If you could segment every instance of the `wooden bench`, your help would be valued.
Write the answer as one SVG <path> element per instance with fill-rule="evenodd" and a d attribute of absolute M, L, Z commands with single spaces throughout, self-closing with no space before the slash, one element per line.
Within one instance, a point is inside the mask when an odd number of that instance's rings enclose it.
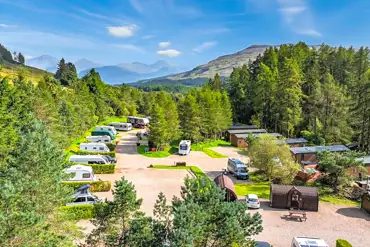
<path fill-rule="evenodd" d="M 296 219 L 301 221 L 302 222 L 307 220 L 307 217 L 306 212 L 302 211 L 291 211 L 290 209 L 289 213 L 290 214 L 286 216 L 291 219 Z"/>

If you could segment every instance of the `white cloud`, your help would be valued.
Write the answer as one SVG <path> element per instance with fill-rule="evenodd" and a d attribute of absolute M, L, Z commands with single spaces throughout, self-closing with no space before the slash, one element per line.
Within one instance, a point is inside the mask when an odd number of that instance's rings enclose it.
<path fill-rule="evenodd" d="M 307 30 L 302 30 L 296 31 L 299 33 L 303 35 L 318 37 L 321 37 L 322 35 L 321 33 L 316 30 L 312 29 L 305 29 Z"/>
<path fill-rule="evenodd" d="M 144 53 L 144 49 L 142 47 L 132 44 L 117 44 L 113 46 L 123 49 L 128 50 L 129 50 L 141 53 Z"/>
<path fill-rule="evenodd" d="M 306 8 L 308 7 L 302 6 L 297 6 L 293 7 L 289 7 L 281 8 L 278 10 L 285 13 L 285 14 L 292 15 L 298 14 L 308 9 Z"/>
<path fill-rule="evenodd" d="M 109 34 L 116 37 L 121 37 L 125 38 L 130 37 L 134 35 L 134 31 L 138 28 L 138 26 L 134 24 L 126 26 L 113 26 L 107 27 Z"/>
<path fill-rule="evenodd" d="M 142 39 L 150 39 L 154 37 L 153 35 L 146 35 L 142 36 Z"/>
<path fill-rule="evenodd" d="M 162 42 L 158 43 L 158 46 L 162 48 L 165 48 L 170 46 L 171 44 L 171 42 L 167 41 L 166 42 Z"/>
<path fill-rule="evenodd" d="M 131 5 L 137 12 L 141 13 L 143 12 L 143 8 L 139 2 L 138 0 L 129 0 L 129 1 Z"/>
<path fill-rule="evenodd" d="M 161 50 L 157 51 L 157 54 L 163 56 L 171 57 L 175 57 L 180 55 L 183 53 L 179 51 L 174 49 L 168 49 L 166 50 Z"/>
<path fill-rule="evenodd" d="M 9 26 L 5 24 L 1 24 L 0 22 L 0 27 L 4 28 L 8 28 Z"/>
<path fill-rule="evenodd" d="M 30 55 L 26 55 L 24 56 L 26 60 L 29 60 L 33 58 L 34 57 Z"/>
<path fill-rule="evenodd" d="M 212 42 L 205 42 L 198 46 L 193 49 L 193 51 L 197 53 L 201 53 L 210 48 L 216 45 L 218 43 L 214 41 L 210 41 Z"/>

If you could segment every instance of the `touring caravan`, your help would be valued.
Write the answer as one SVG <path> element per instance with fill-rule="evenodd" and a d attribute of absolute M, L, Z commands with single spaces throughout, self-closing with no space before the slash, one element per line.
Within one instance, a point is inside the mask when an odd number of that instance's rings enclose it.
<path fill-rule="evenodd" d="M 109 130 L 115 135 L 117 135 L 116 129 L 112 126 L 96 126 L 96 129 L 94 130 Z"/>
<path fill-rule="evenodd" d="M 241 161 L 237 159 L 233 158 L 229 158 L 228 161 L 227 167 L 227 171 L 233 175 L 238 179 L 243 179 L 247 180 L 249 177 L 248 170 L 245 164 Z"/>
<path fill-rule="evenodd" d="M 191 145 L 191 141 L 189 140 L 182 140 L 181 142 L 180 140 L 179 147 L 178 151 L 179 155 L 186 155 L 190 153 Z"/>
<path fill-rule="evenodd" d="M 70 162 L 74 162 L 82 164 L 108 164 L 115 163 L 116 159 L 112 160 L 107 157 L 104 155 L 71 155 L 69 159 Z"/>
<path fill-rule="evenodd" d="M 323 239 L 315 238 L 298 237 L 294 237 L 292 241 L 291 247 L 311 247 L 309 246 L 318 247 L 329 247 L 329 246 Z"/>
<path fill-rule="evenodd" d="M 149 124 L 149 120 L 148 118 L 144 118 L 132 116 L 129 116 L 128 118 L 128 122 L 132 124 L 134 127 L 139 128 L 143 128 L 147 125 Z"/>
<path fill-rule="evenodd" d="M 92 167 L 89 166 L 75 165 L 63 170 L 67 173 L 72 175 L 74 176 L 70 178 L 69 181 L 95 181 L 97 180 L 92 168 Z"/>
<path fill-rule="evenodd" d="M 86 140 L 90 142 L 97 143 L 110 143 L 112 140 L 110 136 L 109 135 L 106 135 L 102 136 L 90 136 L 86 137 Z"/>
<path fill-rule="evenodd" d="M 117 130 L 125 131 L 129 131 L 132 130 L 132 124 L 130 123 L 117 122 L 113 122 L 108 125 L 111 126 L 115 128 Z"/>
<path fill-rule="evenodd" d="M 80 145 L 80 149 L 81 151 L 94 152 L 108 152 L 110 151 L 106 144 L 102 143 L 81 143 Z"/>
<path fill-rule="evenodd" d="M 113 140 L 116 138 L 114 133 L 112 131 L 108 130 L 95 130 L 91 132 L 91 136 L 102 136 L 106 135 L 111 136 L 109 137 Z"/>

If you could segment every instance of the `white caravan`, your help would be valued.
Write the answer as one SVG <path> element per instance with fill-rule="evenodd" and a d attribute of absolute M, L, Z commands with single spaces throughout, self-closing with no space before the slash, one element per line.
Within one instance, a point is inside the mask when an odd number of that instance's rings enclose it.
<path fill-rule="evenodd" d="M 74 162 L 82 164 L 111 164 L 112 162 L 106 156 L 102 155 L 71 155 L 69 159 L 69 162 Z"/>
<path fill-rule="evenodd" d="M 179 155 L 186 155 L 190 153 L 191 145 L 191 141 L 189 140 L 181 140 L 179 144 L 179 148 L 178 151 Z"/>
<path fill-rule="evenodd" d="M 314 238 L 298 237 L 294 237 L 292 241 L 291 247 L 328 247 L 330 246 L 322 239 L 316 238 Z"/>
<path fill-rule="evenodd" d="M 92 167 L 89 166 L 75 165 L 64 170 L 66 173 L 74 175 L 67 181 L 95 181 L 97 180 L 93 171 Z"/>
<path fill-rule="evenodd" d="M 111 126 L 115 128 L 117 130 L 125 131 L 129 131 L 132 130 L 132 124 L 130 123 L 117 122 L 113 122 L 108 125 Z"/>
<path fill-rule="evenodd" d="M 87 141 L 95 143 L 108 143 L 112 142 L 111 137 L 106 135 L 102 136 L 87 136 L 86 139 Z"/>
<path fill-rule="evenodd" d="M 94 130 L 109 130 L 115 135 L 117 135 L 116 129 L 112 126 L 96 126 L 96 129 Z"/>
<path fill-rule="evenodd" d="M 80 145 L 80 149 L 81 151 L 92 152 L 108 152 L 110 151 L 108 147 L 105 143 L 81 143 Z"/>

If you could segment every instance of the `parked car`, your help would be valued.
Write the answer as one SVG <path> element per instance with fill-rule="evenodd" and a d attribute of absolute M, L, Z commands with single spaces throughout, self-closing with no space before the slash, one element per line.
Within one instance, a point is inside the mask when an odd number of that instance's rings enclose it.
<path fill-rule="evenodd" d="M 94 195 L 89 191 L 90 185 L 82 185 L 72 196 L 72 200 L 71 202 L 66 204 L 66 206 L 82 205 L 87 204 L 93 204 L 100 203 L 102 200 L 96 196 Z"/>
<path fill-rule="evenodd" d="M 233 175 L 238 179 L 242 179 L 246 180 L 249 179 L 249 175 L 248 170 L 245 164 L 241 161 L 237 159 L 233 158 L 229 158 L 228 160 L 227 169 L 228 172 Z"/>
<path fill-rule="evenodd" d="M 110 161 L 110 163 L 113 163 L 111 164 L 116 163 L 117 163 L 117 159 L 112 157 L 108 155 L 104 155 L 104 157 Z"/>
<path fill-rule="evenodd" d="M 249 194 L 246 196 L 246 200 L 248 207 L 248 208 L 252 208 L 259 209 L 260 207 L 260 202 L 258 196 L 254 194 Z"/>

